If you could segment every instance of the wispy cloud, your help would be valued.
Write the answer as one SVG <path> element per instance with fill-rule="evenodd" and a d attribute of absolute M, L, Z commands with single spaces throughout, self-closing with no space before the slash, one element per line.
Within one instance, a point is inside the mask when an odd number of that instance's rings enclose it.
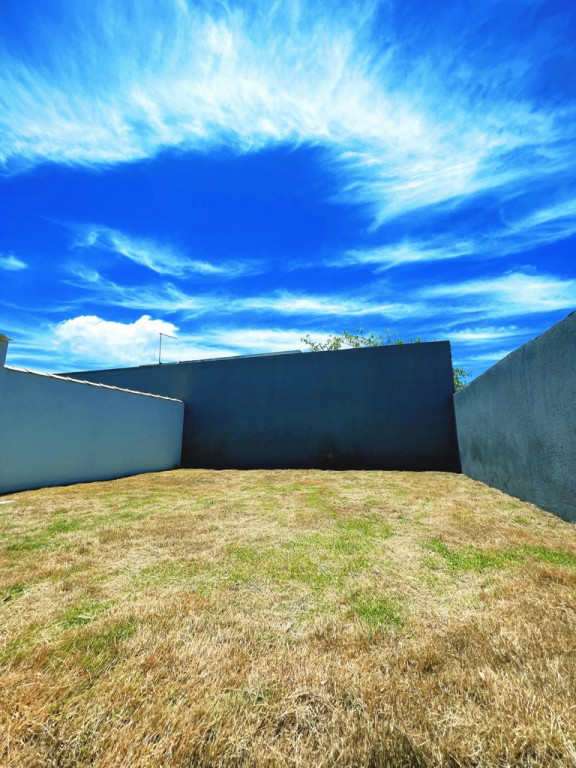
<path fill-rule="evenodd" d="M 284 316 L 329 317 L 354 317 L 375 316 L 390 319 L 397 319 L 415 316 L 421 311 L 421 305 L 416 301 L 377 300 L 358 293 L 315 294 L 275 290 L 267 294 L 250 296 L 217 292 L 192 294 L 171 283 L 163 283 L 159 285 L 121 285 L 103 276 L 96 270 L 79 265 L 72 265 L 73 284 L 85 291 L 92 301 L 100 305 L 121 307 L 127 309 L 180 315 L 185 318 L 197 317 L 208 313 L 218 317 L 243 313 L 272 314 Z M 86 296 L 77 295 L 78 304 L 86 302 Z"/>
<path fill-rule="evenodd" d="M 511 317 L 573 309 L 576 304 L 576 279 L 563 279 L 552 275 L 513 271 L 499 276 L 431 286 L 420 291 L 422 298 L 430 300 L 450 300 L 453 310 L 464 316 L 474 314 L 486 317 Z"/>
<path fill-rule="evenodd" d="M 370 330 L 384 330 L 392 319 L 392 326 L 406 337 L 421 335 L 427 340 L 448 338 L 455 344 L 454 359 L 472 369 L 493 362 L 546 327 L 534 321 L 534 328 L 519 324 L 493 325 L 488 322 L 493 318 L 544 315 L 572 309 L 576 302 L 576 282 L 544 274 L 516 272 L 489 278 L 412 290 L 405 297 L 412 314 L 407 314 L 401 305 L 391 306 L 365 298 L 338 296 L 297 296 L 286 293 L 252 297 L 206 294 L 193 297 L 172 286 L 157 288 L 115 286 L 92 271 L 81 285 L 93 285 L 108 298 L 93 302 L 99 306 L 119 307 L 136 314 L 137 320 L 123 321 L 107 319 L 97 314 L 71 314 L 62 322 L 49 324 L 40 319 L 34 326 L 28 324 L 15 328 L 12 318 L 4 318 L 3 328 L 15 338 L 10 353 L 12 362 L 46 370 L 61 370 L 99 366 L 141 364 L 155 361 L 159 331 L 178 335 L 178 342 L 166 341 L 166 360 L 196 359 L 231 355 L 301 349 L 300 339 L 309 333 L 317 340 L 343 330 L 354 330 L 360 322 Z M 202 319 L 204 324 L 191 333 L 186 322 L 192 318 Z M 447 301 L 454 321 L 444 323 Z M 282 326 L 285 318 L 297 318 L 298 325 Z M 382 286 L 379 293 L 394 293 L 394 286 Z M 176 319 L 152 318 L 159 313 Z M 476 324 L 464 325 L 472 317 Z"/>
<path fill-rule="evenodd" d="M 327 316 L 341 316 L 339 317 L 377 315 L 388 318 L 402 318 L 412 315 L 417 311 L 417 307 L 408 303 L 391 301 L 387 302 L 380 302 L 351 295 L 305 295 L 286 292 L 275 292 L 269 296 L 251 297 L 234 300 L 230 305 L 238 311 L 246 311 L 267 312 L 288 315 Z"/>
<path fill-rule="evenodd" d="M 172 283 L 164 282 L 160 285 L 130 285 L 117 283 L 107 278 L 94 269 L 88 268 L 81 264 L 72 264 L 69 268 L 72 278 L 66 282 L 85 291 L 83 295 L 77 294 L 75 298 L 76 305 L 82 305 L 88 300 L 99 305 L 119 307 L 141 311 L 162 312 L 169 314 L 181 313 L 190 318 L 217 308 L 219 302 L 217 296 L 191 295 Z"/>
<path fill-rule="evenodd" d="M 505 357 L 513 351 L 513 349 L 498 349 L 493 351 L 489 351 L 465 357 L 461 360 L 464 364 L 483 363 L 487 363 L 491 365 L 497 362 Z"/>
<path fill-rule="evenodd" d="M 452 235 L 436 235 L 421 241 L 403 238 L 402 240 L 374 248 L 364 249 L 353 249 L 342 255 L 328 260 L 328 265 L 342 267 L 359 265 L 364 266 L 374 266 L 374 271 L 379 272 L 399 266 L 456 258 L 474 253 L 478 245 L 472 240 L 458 240 Z"/>
<path fill-rule="evenodd" d="M 100 305 L 149 312 L 160 312 L 186 319 L 209 315 L 216 318 L 241 314 L 315 318 L 341 318 L 342 323 L 354 318 L 370 318 L 372 324 L 380 326 L 393 322 L 423 321 L 446 316 L 446 302 L 450 302 L 455 321 L 447 324 L 452 333 L 464 333 L 461 326 L 472 317 L 482 320 L 507 318 L 572 309 L 576 304 L 576 280 L 534 271 L 512 271 L 480 279 L 430 285 L 424 287 L 402 288 L 402 300 L 398 300 L 399 286 L 384 282 L 344 293 L 316 294 L 275 290 L 269 293 L 249 296 L 232 293 L 206 292 L 191 293 L 169 282 L 161 285 L 119 285 L 93 270 L 77 265 L 74 269 L 74 285 L 86 292 L 91 301 Z M 77 295 L 79 306 L 86 301 L 86 295 Z M 500 329 L 501 339 L 506 331 Z M 492 328 L 493 335 L 498 332 Z"/>
<path fill-rule="evenodd" d="M 539 100 L 537 84 L 540 71 L 566 46 L 558 25 L 541 23 L 521 40 L 510 38 L 506 29 L 491 48 L 470 41 L 503 11 L 489 2 L 471 9 L 466 29 L 450 21 L 449 42 L 425 38 L 418 26 L 399 28 L 392 4 L 385 6 L 371 0 L 339 4 L 299 3 L 295 0 L 239 7 L 215 2 L 188 3 L 172 0 L 159 4 L 142 0 L 138 5 L 80 4 L 69 9 L 67 29 L 40 15 L 34 30 L 35 58 L 20 58 L 6 51 L 0 59 L 4 79 L 0 91 L 1 160 L 8 174 L 42 161 L 97 166 L 151 157 L 167 147 L 204 152 L 225 146 L 243 154 L 281 143 L 325 147 L 327 166 L 341 180 L 338 198 L 367 206 L 375 227 L 405 214 L 459 204 L 480 194 L 507 192 L 527 183 L 558 190 L 558 206 L 548 209 L 547 237 L 552 241 L 575 231 L 562 212 L 576 197 L 568 183 L 576 171 L 574 104 L 568 99 Z M 407 243 L 372 258 L 384 265 L 441 257 L 451 249 Z M 494 233 L 498 240 L 540 228 L 537 212 L 513 233 Z M 478 252 L 478 243 L 453 244 L 452 253 Z M 173 257 L 148 260 L 162 270 L 174 267 Z M 128 258 L 143 259 L 140 249 L 125 248 Z M 523 4 L 510 3 L 507 12 L 523 13 Z"/>
<path fill-rule="evenodd" d="M 296 329 L 292 328 L 256 327 L 232 327 L 207 325 L 200 328 L 198 332 L 193 334 L 179 333 L 177 342 L 168 340 L 164 349 L 166 361 L 177 361 L 252 354 L 260 354 L 298 351 L 303 349 L 302 337 L 309 335 L 316 340 L 324 340 L 328 332 L 310 332 L 307 328 Z"/>
<path fill-rule="evenodd" d="M 448 329 L 445 335 L 451 341 L 453 358 L 457 363 L 469 371 L 476 371 L 487 365 L 491 365 L 506 356 L 509 352 L 538 335 L 539 331 L 531 328 L 517 325 L 497 326 L 482 325 L 462 328 L 456 330 Z M 505 349 L 501 348 L 503 344 L 512 345 Z"/>
<path fill-rule="evenodd" d="M 0 270 L 11 271 L 20 271 L 26 269 L 28 265 L 23 261 L 12 254 L 4 255 L 0 255 Z"/>
<path fill-rule="evenodd" d="M 513 325 L 511 326 L 485 326 L 469 327 L 450 332 L 450 340 L 456 342 L 471 345 L 478 345 L 495 342 L 499 343 L 504 339 L 515 339 L 520 337 L 524 337 L 530 334 L 530 330 L 526 328 Z"/>
<path fill-rule="evenodd" d="M 292 328 L 246 327 L 237 328 L 217 327 L 202 329 L 199 339 L 215 347 L 232 349 L 239 353 L 255 353 L 282 352 L 298 350 L 304 348 L 301 339 L 309 333 L 309 329 L 305 328 L 297 329 Z M 328 334 L 324 332 L 309 334 L 315 340 L 323 340 Z"/>
<path fill-rule="evenodd" d="M 192 258 L 171 246 L 159 243 L 151 239 L 134 237 L 114 229 L 102 225 L 76 226 L 76 237 L 73 244 L 74 249 L 93 249 L 112 253 L 126 258 L 161 275 L 167 275 L 180 278 L 194 275 L 215 278 L 233 278 L 248 274 L 254 274 L 262 270 L 262 266 L 253 261 L 227 260 L 217 264 L 204 260 Z"/>
<path fill-rule="evenodd" d="M 372 266 L 375 273 L 382 272 L 395 267 L 470 257 L 481 258 L 497 258 L 530 251 L 555 242 L 566 239 L 576 234 L 576 195 L 575 198 L 555 204 L 536 207 L 532 200 L 530 212 L 512 216 L 497 225 L 484 225 L 468 229 L 467 237 L 457 231 L 440 232 L 418 239 L 406 237 L 377 247 L 362 249 L 354 249 L 328 260 L 328 265 L 337 267 L 358 266 Z"/>

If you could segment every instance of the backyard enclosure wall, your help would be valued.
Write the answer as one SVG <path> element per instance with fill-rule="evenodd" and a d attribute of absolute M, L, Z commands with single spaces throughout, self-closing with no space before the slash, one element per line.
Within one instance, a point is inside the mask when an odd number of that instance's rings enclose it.
<path fill-rule="evenodd" d="M 65 374 L 93 381 L 179 398 L 185 402 L 182 466 L 218 468 L 310 468 L 436 470 L 459 471 L 453 407 L 453 387 L 450 345 L 447 341 L 396 346 L 311 353 L 294 353 L 222 359 Z"/>
<path fill-rule="evenodd" d="M 576 521 L 576 313 L 573 313 L 541 336 L 517 349 L 455 395 L 455 406 L 462 471 L 471 477 L 558 514 L 568 520 Z"/>
<path fill-rule="evenodd" d="M 183 404 L 176 401 L 82 383 L 57 377 L 0 366 L 0 493 L 54 485 L 113 478 L 143 472 L 170 469 L 180 464 L 182 438 Z"/>

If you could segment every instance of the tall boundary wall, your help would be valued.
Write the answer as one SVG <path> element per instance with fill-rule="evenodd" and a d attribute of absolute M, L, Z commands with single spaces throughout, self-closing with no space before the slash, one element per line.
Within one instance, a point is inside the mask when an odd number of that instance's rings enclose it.
<path fill-rule="evenodd" d="M 462 471 L 471 477 L 555 513 L 569 521 L 576 521 L 576 311 L 541 335 L 520 347 L 469 384 L 465 389 L 455 394 L 455 409 Z"/>
<path fill-rule="evenodd" d="M 264 468 L 374 469 L 459 471 L 454 413 L 451 351 L 449 341 L 324 352 L 287 353 L 71 373 L 64 375 L 183 399 L 185 410 L 182 464 L 187 467 L 250 469 Z"/>
<path fill-rule="evenodd" d="M 0 365 L 0 494 L 48 486 L 109 479 L 144 472 L 172 469 L 180 464 L 182 440 L 183 402 L 136 392 L 126 391 L 46 374 L 41 374 Z"/>

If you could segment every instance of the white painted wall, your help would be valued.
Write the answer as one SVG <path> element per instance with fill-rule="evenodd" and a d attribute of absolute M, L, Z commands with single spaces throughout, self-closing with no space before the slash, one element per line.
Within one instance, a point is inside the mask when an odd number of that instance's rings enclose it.
<path fill-rule="evenodd" d="M 0 366 L 0 493 L 48 486 L 107 479 L 145 472 L 172 469 L 180 464 L 184 405 L 181 401 L 158 397 Z"/>

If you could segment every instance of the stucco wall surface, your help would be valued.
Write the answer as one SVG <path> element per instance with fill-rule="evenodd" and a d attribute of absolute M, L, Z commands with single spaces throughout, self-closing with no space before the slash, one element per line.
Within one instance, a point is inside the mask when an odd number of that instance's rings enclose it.
<path fill-rule="evenodd" d="M 459 471 L 452 396 L 453 392 L 450 345 L 447 341 L 420 344 L 311 353 L 299 353 L 245 357 L 65 374 L 100 382 L 179 398 L 185 401 L 183 466 L 221 468 L 301 468 L 439 470 Z"/>
<path fill-rule="evenodd" d="M 568 520 L 576 521 L 576 313 L 572 313 L 545 333 L 510 354 L 455 395 L 455 407 L 462 471 L 472 477 L 559 515 Z"/>
<path fill-rule="evenodd" d="M 183 404 L 179 402 L 106 388 L 10 368 L 0 368 L 0 493 L 64 484 L 113 478 L 143 472 L 171 469 L 180 464 L 183 418 Z"/>

